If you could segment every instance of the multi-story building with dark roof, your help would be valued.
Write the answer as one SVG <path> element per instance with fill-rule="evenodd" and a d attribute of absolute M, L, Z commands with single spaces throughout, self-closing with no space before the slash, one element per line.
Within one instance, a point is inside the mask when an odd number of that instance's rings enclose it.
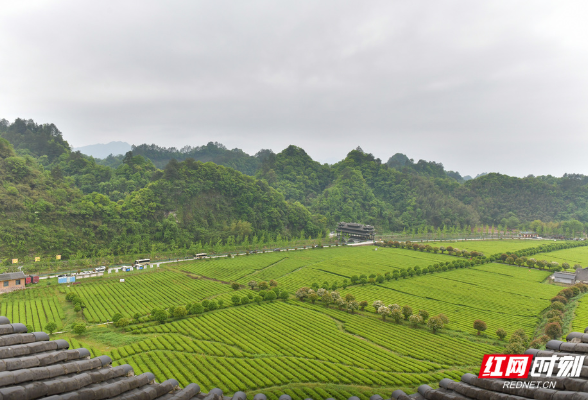
<path fill-rule="evenodd" d="M 340 222 L 337 226 L 336 232 L 338 240 L 345 239 L 343 238 L 352 239 L 357 239 L 365 241 L 375 240 L 375 230 L 373 226 L 369 225 L 364 225 L 357 223 L 352 223 Z"/>

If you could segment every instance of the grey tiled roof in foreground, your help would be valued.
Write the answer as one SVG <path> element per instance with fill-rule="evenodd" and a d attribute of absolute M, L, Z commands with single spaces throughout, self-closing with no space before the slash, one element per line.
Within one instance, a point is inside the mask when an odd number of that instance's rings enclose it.
<path fill-rule="evenodd" d="M 246 393 L 240 392 L 226 396 L 220 389 L 213 389 L 208 393 L 202 393 L 198 384 L 193 383 L 182 389 L 174 378 L 157 384 L 154 374 L 147 372 L 136 376 L 131 365 L 112 366 L 110 356 L 90 357 L 90 352 L 84 348 L 70 350 L 66 340 L 50 340 L 45 332 L 28 333 L 25 325 L 18 323 L 13 324 L 5 317 L 0 317 L 0 400 L 29 400 L 41 398 L 47 400 L 99 400 L 103 399 L 146 400 L 160 399 L 165 400 L 246 400 Z M 557 382 L 556 389 L 503 389 L 502 381 L 493 379 L 479 379 L 473 374 L 464 374 L 459 382 L 444 378 L 439 384 L 438 390 L 426 385 L 419 386 L 417 394 L 409 395 L 399 389 L 391 394 L 394 400 L 521 400 L 525 399 L 548 400 L 588 400 L 588 358 L 584 364 L 580 378 L 548 378 Z M 531 349 L 526 352 L 535 356 L 549 356 L 555 353 L 568 354 L 588 354 L 588 334 L 572 333 L 567 338 L 568 342 L 550 341 L 545 352 Z M 382 400 L 390 397 L 374 394 L 369 400 Z M 265 400 L 266 396 L 261 393 L 254 395 L 254 400 Z M 290 396 L 283 394 L 279 400 L 292 400 Z M 348 400 L 359 400 L 356 396 Z"/>
<path fill-rule="evenodd" d="M 588 356 L 584 361 L 580 378 L 559 377 L 555 376 L 547 377 L 531 377 L 524 379 L 519 379 L 515 381 L 556 382 L 554 390 L 540 387 L 523 387 L 517 388 L 505 387 L 503 379 L 480 379 L 474 374 L 464 374 L 459 382 L 447 378 L 440 381 L 438 389 L 433 389 L 427 385 L 421 385 L 416 394 L 408 395 L 401 390 L 391 393 L 394 400 L 465 400 L 469 399 L 486 400 L 522 400 L 526 399 L 547 400 L 588 400 Z M 536 357 L 549 357 L 555 354 L 559 356 L 574 355 L 588 355 L 588 334 L 584 333 L 572 332 L 566 336 L 566 342 L 552 340 L 548 342 L 545 350 L 528 349 L 524 354 L 530 354 Z M 556 367 L 553 376 L 558 371 Z M 588 332 L 587 327 L 584 332 Z"/>

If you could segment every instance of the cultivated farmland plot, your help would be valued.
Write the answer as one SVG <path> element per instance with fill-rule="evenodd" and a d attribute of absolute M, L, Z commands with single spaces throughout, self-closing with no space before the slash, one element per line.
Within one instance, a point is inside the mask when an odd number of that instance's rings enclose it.
<path fill-rule="evenodd" d="M 474 251 L 479 251 L 487 255 L 498 253 L 503 253 L 508 251 L 513 252 L 527 248 L 539 246 L 543 244 L 550 244 L 554 241 L 530 239 L 517 239 L 513 240 L 471 240 L 447 242 L 427 242 L 432 246 L 445 246 L 443 247 L 451 246 L 463 250 Z"/>
<path fill-rule="evenodd" d="M 359 300 L 366 300 L 370 305 L 375 300 L 381 300 L 386 304 L 410 305 L 414 310 L 425 309 L 432 315 L 443 313 L 449 317 L 449 328 L 472 333 L 472 324 L 475 319 L 483 319 L 488 325 L 489 335 L 493 335 L 497 329 L 502 328 L 510 332 L 522 327 L 531 335 L 537 321 L 537 315 L 549 305 L 549 299 L 559 291 L 559 287 L 541 284 L 536 281 L 542 277 L 545 278 L 550 273 L 522 268 L 492 264 L 488 264 L 470 269 L 461 269 L 407 279 L 394 280 L 380 285 L 353 286 L 343 293 L 351 293 Z M 514 272 L 505 275 L 505 267 Z M 523 278 L 527 273 L 531 278 L 528 282 Z"/>
<path fill-rule="evenodd" d="M 154 308 L 164 308 L 184 304 L 188 302 L 200 301 L 210 296 L 230 291 L 230 286 L 215 281 L 204 279 L 196 279 L 180 272 L 170 271 L 157 271 L 128 277 L 123 284 L 116 279 L 95 280 L 86 284 L 68 288 L 68 291 L 74 291 L 85 301 L 87 308 L 84 309 L 84 316 L 90 322 L 105 322 L 115 314 L 120 313 L 124 316 L 130 318 L 136 313 L 147 314 Z"/>
<path fill-rule="evenodd" d="M 141 333 L 158 333 L 158 338 L 139 343 L 115 355 L 119 362 L 131 362 L 147 371 L 160 356 L 177 361 L 173 367 L 185 376 L 187 381 L 194 380 L 204 371 L 221 371 L 223 387 L 231 391 L 237 390 L 239 382 L 245 382 L 248 389 L 307 382 L 386 386 L 410 386 L 417 380 L 432 381 L 433 376 L 454 376 L 459 367 L 475 364 L 484 352 L 498 351 L 499 347 L 469 342 L 465 340 L 439 336 L 423 330 L 381 323 L 358 315 L 345 315 L 346 322 L 355 327 L 367 322 L 371 337 L 368 342 L 340 327 L 335 319 L 316 310 L 293 304 L 276 302 L 228 309 L 163 325 L 145 328 Z M 468 351 L 467 355 L 453 355 L 449 361 L 432 346 L 416 348 L 405 345 L 416 337 L 448 348 L 441 353 L 449 354 L 451 350 L 463 345 Z M 214 385 L 216 373 L 212 373 L 202 384 Z M 185 367 L 186 363 L 196 367 L 192 370 Z M 259 329 L 243 329 L 243 325 Z M 440 372 L 448 367 L 451 371 Z M 159 335 L 166 338 L 163 342 Z"/>
<path fill-rule="evenodd" d="M 261 254 L 231 258 L 173 263 L 138 274 L 90 279 L 69 287 L 46 286 L 1 296 L 1 312 L 15 322 L 29 323 L 38 331 L 52 320 L 68 331 L 71 321 L 82 321 L 90 325 L 110 320 L 117 312 L 130 319 L 137 313 L 145 317 L 155 308 L 166 308 L 209 299 L 224 300 L 224 308 L 170 320 L 162 324 L 152 321 L 131 325 L 126 329 L 143 336 L 133 336 L 113 327 L 91 328 L 89 335 L 76 336 L 71 332 L 61 335 L 75 347 L 84 346 L 94 355 L 109 354 L 117 364 L 131 363 L 137 373 L 152 371 L 160 382 L 173 376 L 183 385 L 195 381 L 206 391 L 218 386 L 227 393 L 245 389 L 250 395 L 261 389 L 273 400 L 277 394 L 288 393 L 295 398 L 344 398 L 355 395 L 365 400 L 375 391 L 384 394 L 401 387 L 411 392 L 421 383 L 436 382 L 445 377 L 457 379 L 465 372 L 476 372 L 483 354 L 502 353 L 506 344 L 495 339 L 496 329 L 503 328 L 510 334 L 521 327 L 531 336 L 537 324 L 538 317 L 561 287 L 544 284 L 549 272 L 500 264 L 487 264 L 372 284 L 357 285 L 342 289 L 342 282 L 354 275 L 384 274 L 402 268 L 421 267 L 464 258 L 411 250 L 368 247 L 345 247 Z M 231 296 L 258 295 L 246 285 L 251 281 L 267 281 L 275 279 L 279 288 L 293 295 L 299 287 L 337 283 L 341 295 L 352 293 L 358 301 L 366 300 L 369 304 L 365 311 L 352 315 L 336 308 L 294 300 L 232 306 Z M 415 313 L 422 308 L 432 315 L 443 313 L 451 320 L 443 331 L 433 334 L 422 325 L 415 328 L 381 319 L 370 304 L 376 300 L 410 306 Z M 576 311 L 575 330 L 582 330 L 588 323 L 588 305 L 581 301 Z M 82 316 L 64 298 L 69 291 L 78 294 L 86 306 Z M 132 339 L 114 345 L 92 333 L 92 329 Z M 476 337 L 472 322 L 480 318 L 489 325 L 484 337 Z M 490 254 L 502 252 L 483 242 L 475 242 L 474 249 Z M 568 258 L 578 257 L 586 248 L 563 250 Z M 536 241 L 511 241 L 524 249 Z M 238 291 L 231 288 L 232 281 L 242 284 Z M 557 252 L 545 255 L 548 260 Z M 460 241 L 455 247 L 465 248 Z"/>
<path fill-rule="evenodd" d="M 63 309 L 55 294 L 55 289 L 51 288 L 39 288 L 34 291 L 28 290 L 8 293 L 2 295 L 2 302 L 0 306 L 0 315 L 5 316 L 11 321 L 18 322 L 32 326 L 35 331 L 42 331 L 45 326 L 48 322 L 56 322 L 58 330 L 62 328 L 62 321 L 65 317 Z"/>
<path fill-rule="evenodd" d="M 584 268 L 588 267 L 588 245 L 583 247 L 579 247 L 554 251 L 552 252 L 534 254 L 536 255 L 532 256 L 538 260 L 556 261 L 560 264 L 568 263 L 572 269 L 575 264 L 580 264 Z"/>

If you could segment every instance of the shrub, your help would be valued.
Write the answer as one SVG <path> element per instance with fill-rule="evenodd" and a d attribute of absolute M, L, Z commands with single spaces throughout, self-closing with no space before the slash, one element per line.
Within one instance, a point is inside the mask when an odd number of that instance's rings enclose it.
<path fill-rule="evenodd" d="M 235 282 L 234 281 L 231 285 L 232 289 L 234 290 L 238 290 L 240 287 L 239 283 Z"/>
<path fill-rule="evenodd" d="M 73 325 L 73 332 L 77 335 L 82 335 L 86 333 L 86 328 L 85 324 L 81 323 L 77 323 Z"/>
<path fill-rule="evenodd" d="M 365 307 L 368 306 L 368 302 L 364 300 L 363 302 L 362 300 L 359 304 L 361 311 L 364 311 Z"/>
<path fill-rule="evenodd" d="M 269 291 L 266 296 L 265 299 L 265 300 L 269 300 L 271 302 L 277 298 L 277 296 L 275 292 L 273 291 Z M 311 298 L 311 300 L 313 303 L 313 305 L 315 301 L 318 297 L 316 293 L 314 293 L 308 298 L 312 297 L 316 297 L 316 299 L 314 300 Z"/>
<path fill-rule="evenodd" d="M 174 311 L 174 317 L 179 318 L 185 316 L 187 313 L 187 311 L 185 307 L 183 306 L 178 306 Z"/>
<path fill-rule="evenodd" d="M 191 307 L 190 312 L 192 314 L 196 314 L 198 315 L 203 313 L 205 309 L 204 308 L 202 304 L 198 303 L 196 303 Z"/>
<path fill-rule="evenodd" d="M 404 317 L 405 320 L 409 320 L 409 318 L 413 313 L 412 308 L 407 305 L 406 305 L 402 307 L 402 313 Z"/>
<path fill-rule="evenodd" d="M 112 322 L 116 323 L 117 322 L 122 318 L 123 318 L 123 315 L 119 313 L 117 313 L 112 316 Z"/>
<path fill-rule="evenodd" d="M 561 337 L 562 333 L 563 333 L 561 325 L 557 322 L 551 322 L 546 325 L 545 330 L 546 335 L 553 339 L 557 339 L 557 338 Z"/>
<path fill-rule="evenodd" d="M 381 300 L 377 300 L 372 303 L 372 307 L 374 307 L 376 313 L 377 313 L 379 308 L 383 306 L 384 304 Z"/>
<path fill-rule="evenodd" d="M 507 333 L 504 329 L 500 328 L 496 331 L 496 335 L 500 338 L 498 339 L 503 340 L 506 338 L 507 334 Z"/>
<path fill-rule="evenodd" d="M 584 293 L 588 290 L 588 286 L 582 283 L 578 283 L 574 286 L 577 287 L 578 287 L 582 293 Z"/>
<path fill-rule="evenodd" d="M 561 302 L 557 301 L 551 304 L 551 308 L 555 310 L 563 311 L 565 309 L 565 305 Z"/>
<path fill-rule="evenodd" d="M 557 294 L 560 295 L 561 295 L 569 299 L 574 295 L 572 290 L 571 288 L 567 288 L 562 290 Z"/>
<path fill-rule="evenodd" d="M 546 314 L 547 319 L 562 315 L 562 313 L 561 311 L 552 309 L 553 310 L 549 310 Z"/>
<path fill-rule="evenodd" d="M 537 338 L 532 341 L 531 342 L 529 346 L 532 348 L 536 348 L 545 346 L 548 341 L 549 341 L 549 337 L 547 335 L 543 335 Z"/>
<path fill-rule="evenodd" d="M 526 334 L 523 329 L 519 329 L 514 332 L 513 333 L 511 336 L 510 342 L 515 341 L 519 341 L 523 343 L 526 346 L 529 340 Z"/>
<path fill-rule="evenodd" d="M 243 296 L 241 299 L 241 304 L 249 304 L 250 300 L 248 296 Z"/>
<path fill-rule="evenodd" d="M 442 313 L 441 312 L 438 316 L 441 320 L 443 323 L 444 324 L 448 324 L 449 322 L 448 318 Z"/>
<path fill-rule="evenodd" d="M 382 317 L 383 321 L 385 321 L 385 317 L 388 315 L 390 315 L 390 310 L 388 307 L 384 306 L 380 306 L 377 310 L 377 311 Z"/>
<path fill-rule="evenodd" d="M 484 321 L 480 320 L 475 320 L 473 326 L 476 331 L 477 329 L 477 335 L 481 335 L 479 334 L 487 329 L 487 325 Z"/>
<path fill-rule="evenodd" d="M 578 287 L 573 286 L 569 288 L 573 292 L 573 296 L 575 296 L 579 295 L 581 291 L 580 290 Z"/>
<path fill-rule="evenodd" d="M 506 347 L 505 350 L 506 354 L 522 354 L 526 351 L 526 347 L 522 342 L 518 341 L 513 341 L 515 342 L 509 342 Z"/>
<path fill-rule="evenodd" d="M 57 329 L 57 326 L 55 322 L 50 322 L 46 324 L 45 329 L 47 331 L 51 334 Z"/>
<path fill-rule="evenodd" d="M 430 315 L 429 314 L 426 310 L 419 310 L 418 315 L 422 317 L 423 321 L 423 323 L 427 321 Z"/>
<path fill-rule="evenodd" d="M 428 319 L 427 323 L 427 327 L 434 333 L 443 328 L 444 324 L 442 319 L 438 316 L 435 316 Z"/>
<path fill-rule="evenodd" d="M 554 297 L 551 300 L 552 303 L 558 301 L 564 304 L 564 305 L 567 304 L 567 299 L 565 297 L 558 295 Z"/>
<path fill-rule="evenodd" d="M 308 291 L 311 290 L 307 287 L 303 287 L 299 289 L 298 289 L 295 295 L 300 301 L 304 301 L 308 296 Z"/>
<path fill-rule="evenodd" d="M 167 311 L 163 310 L 157 310 L 153 316 L 154 320 L 159 321 L 157 322 L 163 323 L 168 319 L 168 315 Z"/>
<path fill-rule="evenodd" d="M 423 318 L 419 315 L 415 314 L 411 315 L 410 314 L 409 321 L 410 325 L 414 327 L 415 327 L 419 326 L 417 325 L 423 322 Z"/>
<path fill-rule="evenodd" d="M 403 316 L 401 310 L 398 308 L 393 308 L 390 313 L 391 317 L 396 323 L 400 323 L 403 318 Z"/>
<path fill-rule="evenodd" d="M 123 328 L 129 325 L 130 321 L 126 318 L 121 318 L 115 323 L 113 324 L 117 327 L 119 327 Z"/>
<path fill-rule="evenodd" d="M 80 304 L 79 303 L 75 305 L 74 310 L 76 312 L 82 311 L 80 310 L 82 309 Z"/>

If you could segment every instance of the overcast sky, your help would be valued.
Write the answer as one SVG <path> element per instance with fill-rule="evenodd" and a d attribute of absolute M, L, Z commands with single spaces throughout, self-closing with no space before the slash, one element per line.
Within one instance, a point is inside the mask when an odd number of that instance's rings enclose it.
<path fill-rule="evenodd" d="M 473 175 L 486 170 L 520 176 L 574 172 L 588 174 L 588 1 L 341 1 L 147 1 L 0 1 L 0 119 L 31 118 L 38 122 L 54 122 L 74 147 L 119 140 L 133 144 L 150 143 L 166 146 L 202 145 L 212 140 L 253 153 L 264 147 L 278 152 L 291 143 L 304 148 L 315 160 L 334 163 L 357 145 L 385 161 L 397 151 L 414 158 L 442 162 L 446 168 Z"/>

